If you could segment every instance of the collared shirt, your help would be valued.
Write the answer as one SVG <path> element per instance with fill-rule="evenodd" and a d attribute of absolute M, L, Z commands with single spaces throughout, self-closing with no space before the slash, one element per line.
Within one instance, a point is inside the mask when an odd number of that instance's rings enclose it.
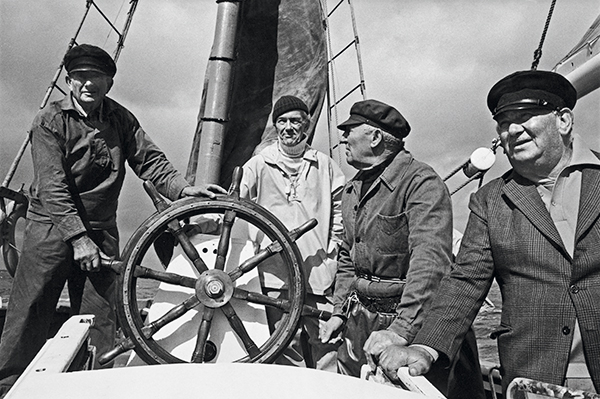
<path fill-rule="evenodd" d="M 296 241 L 303 259 L 303 270 L 307 283 L 307 291 L 313 294 L 322 295 L 330 292 L 337 269 L 337 256 L 342 234 L 341 209 L 341 195 L 345 180 L 345 176 L 337 164 L 325 154 L 308 146 L 301 159 L 287 157 L 280 152 L 277 141 L 265 148 L 244 165 L 240 193 L 243 198 L 247 198 L 265 207 L 279 219 L 287 229 L 292 230 L 314 217 L 318 222 L 317 226 L 306 233 Z M 284 279 L 289 276 L 278 263 L 278 258 L 274 255 L 261 264 L 265 287 L 278 289 L 285 288 Z M 250 237 L 261 250 L 271 241 L 258 231 L 250 231 Z"/>
<path fill-rule="evenodd" d="M 600 165 L 600 161 L 589 149 L 582 138 L 578 134 L 573 134 L 573 152 L 569 164 L 559 173 L 554 184 L 549 187 L 539 183 L 536 187 L 560 235 L 566 250 L 572 257 L 574 252 L 575 234 L 577 224 L 580 198 L 582 177 L 581 166 L 588 165 Z M 571 355 L 567 372 L 567 378 L 591 378 L 586 365 L 583 350 L 581 334 L 578 323 L 576 323 L 571 350 Z"/>
<path fill-rule="evenodd" d="M 31 130 L 31 147 L 34 169 L 34 176 L 30 191 L 30 205 L 27 217 L 34 220 L 56 224 L 65 241 L 90 229 L 116 228 L 116 213 L 120 191 L 124 180 L 126 161 L 140 179 L 151 181 L 163 195 L 172 200 L 179 198 L 182 190 L 189 185 L 144 131 L 133 114 L 112 99 L 106 97 L 101 106 L 89 116 L 84 116 L 76 107 L 70 95 L 61 100 L 50 103 L 36 115 Z"/>

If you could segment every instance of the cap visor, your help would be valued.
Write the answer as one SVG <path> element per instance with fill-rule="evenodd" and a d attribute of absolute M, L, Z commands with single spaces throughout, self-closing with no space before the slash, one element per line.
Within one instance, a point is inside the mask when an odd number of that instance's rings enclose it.
<path fill-rule="evenodd" d="M 499 108 L 493 116 L 494 120 L 500 115 L 506 112 L 513 111 L 519 111 L 529 109 L 537 109 L 541 110 L 542 109 L 547 110 L 549 112 L 556 108 L 553 105 L 549 104 L 545 106 L 543 105 L 532 104 L 520 103 L 510 104 Z"/>
<path fill-rule="evenodd" d="M 361 124 L 366 123 L 370 120 L 359 115 L 353 114 L 351 114 L 349 118 L 345 121 L 338 125 L 337 128 L 340 130 L 344 130 L 346 126 L 360 125 Z"/>
<path fill-rule="evenodd" d="M 103 74 L 109 76 L 106 71 L 96 67 L 90 66 L 80 66 L 74 68 L 69 71 L 68 72 L 68 73 L 79 72 L 95 72 Z"/>

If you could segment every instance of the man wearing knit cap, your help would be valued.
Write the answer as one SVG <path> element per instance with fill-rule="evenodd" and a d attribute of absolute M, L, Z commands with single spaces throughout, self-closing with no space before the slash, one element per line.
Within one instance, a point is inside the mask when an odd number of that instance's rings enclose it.
<path fill-rule="evenodd" d="M 495 277 L 502 294 L 501 324 L 492 336 L 497 338 L 504 390 L 516 376 L 592 392 L 600 392 L 600 250 L 600 158 L 573 130 L 573 109 L 577 99 L 576 90 L 566 78 L 554 72 L 532 70 L 516 72 L 498 81 L 490 90 L 487 100 L 503 148 L 513 168 L 502 176 L 488 183 L 471 197 L 469 219 L 452 272 L 443 282 L 419 333 L 409 348 L 367 348 L 371 353 L 384 359 L 382 363 L 389 371 L 408 364 L 413 375 L 424 373 L 433 364 L 444 364 L 453 357 L 466 330 L 471 324 Z M 563 396 L 582 396 L 562 391 Z"/>
<path fill-rule="evenodd" d="M 373 360 L 366 357 L 363 348 L 368 341 L 375 341 L 383 347 L 395 344 L 402 346 L 410 344 L 421 327 L 425 313 L 434 296 L 441 280 L 450 270 L 452 241 L 452 211 L 449 193 L 444 183 L 431 167 L 414 159 L 404 146 L 403 139 L 410 133 L 410 125 L 399 111 L 391 106 L 376 100 L 366 100 L 355 103 L 351 108 L 349 118 L 337 127 L 343 131 L 342 144 L 346 145 L 346 160 L 359 171 L 345 186 L 342 199 L 344 238 L 340 252 L 334 295 L 334 313 L 321 332 L 322 342 L 328 342 L 333 334 L 343 328 L 344 341 L 338 352 L 338 362 L 341 373 L 360 377 L 362 366 Z M 474 334 L 471 332 L 460 355 L 455 358 L 451 368 L 437 367 L 425 376 L 448 398 L 466 397 L 481 399 L 484 395 Z"/>
<path fill-rule="evenodd" d="M 49 103 L 36 116 L 30 132 L 34 176 L 29 195 L 29 205 L 21 255 L 14 279 L 0 347 L 0 397 L 7 391 L 45 343 L 52 318 L 62 290 L 67 280 L 72 311 L 76 313 L 95 314 L 95 323 L 90 332 L 91 341 L 100 355 L 113 347 L 116 327 L 115 308 L 116 281 L 114 273 L 100 268 L 100 257 L 119 257 L 119 242 L 116 221 L 117 203 L 124 179 L 126 161 L 138 177 L 152 182 L 161 194 L 172 200 L 185 196 L 214 195 L 227 192 L 217 185 L 190 186 L 143 130 L 133 114 L 106 95 L 112 87 L 116 66 L 110 55 L 100 48 L 89 44 L 83 44 L 70 48 L 64 58 L 68 94 L 61 100 Z"/>
<path fill-rule="evenodd" d="M 341 194 L 345 178 L 339 166 L 327 155 L 310 147 L 306 141 L 310 122 L 307 105 L 298 97 L 287 95 L 278 99 L 273 108 L 272 120 L 279 139 L 261 151 L 244 165 L 241 187 L 241 195 L 267 208 L 290 230 L 315 217 L 318 225 L 296 241 L 303 260 L 302 267 L 307 288 L 306 303 L 314 307 L 328 311 L 332 311 L 331 293 L 337 268 L 337 254 L 342 232 L 341 215 Z M 277 363 L 310 367 L 336 372 L 336 343 L 321 343 L 318 338 L 320 321 L 313 317 L 303 317 L 297 335 Z M 288 275 L 279 256 L 273 256 L 259 266 L 262 288 L 268 296 L 286 298 L 287 288 L 284 280 Z M 267 316 L 270 328 L 273 329 L 282 316 L 281 312 L 267 307 Z M 265 237 L 253 237 L 259 251 L 270 242 Z"/>

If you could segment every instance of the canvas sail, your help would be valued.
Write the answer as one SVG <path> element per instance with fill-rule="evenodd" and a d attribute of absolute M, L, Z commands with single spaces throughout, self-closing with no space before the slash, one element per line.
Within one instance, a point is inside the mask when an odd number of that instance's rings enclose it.
<path fill-rule="evenodd" d="M 327 54 L 325 29 L 319 0 L 247 0 L 242 3 L 236 41 L 236 52 L 230 98 L 231 105 L 222 143 L 220 185 L 229 187 L 233 168 L 244 163 L 259 149 L 277 138 L 270 116 L 273 103 L 282 95 L 294 95 L 303 99 L 308 105 L 311 116 L 311 126 L 309 130 L 309 143 L 312 142 L 316 123 L 326 96 L 327 80 Z M 206 97 L 204 92 L 197 127 L 192 146 L 186 178 L 193 183 L 196 179 Z"/>

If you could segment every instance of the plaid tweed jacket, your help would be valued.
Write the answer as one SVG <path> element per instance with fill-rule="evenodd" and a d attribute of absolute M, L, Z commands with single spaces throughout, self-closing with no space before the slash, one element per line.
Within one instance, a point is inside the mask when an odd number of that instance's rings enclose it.
<path fill-rule="evenodd" d="M 566 251 L 559 234 L 533 183 L 512 172 L 490 182 L 472 196 L 469 207 L 471 212 L 462 245 L 450 275 L 443 280 L 435 302 L 414 342 L 430 346 L 441 352 L 441 360 L 453 357 L 495 278 L 499 285 L 503 300 L 500 326 L 492 335 L 497 337 L 504 387 L 515 377 L 525 377 L 561 385 L 566 372 L 576 318 L 580 324 L 586 360 L 597 391 L 600 387 L 600 167 L 585 164 L 582 168 L 582 186 L 573 258 Z"/>

